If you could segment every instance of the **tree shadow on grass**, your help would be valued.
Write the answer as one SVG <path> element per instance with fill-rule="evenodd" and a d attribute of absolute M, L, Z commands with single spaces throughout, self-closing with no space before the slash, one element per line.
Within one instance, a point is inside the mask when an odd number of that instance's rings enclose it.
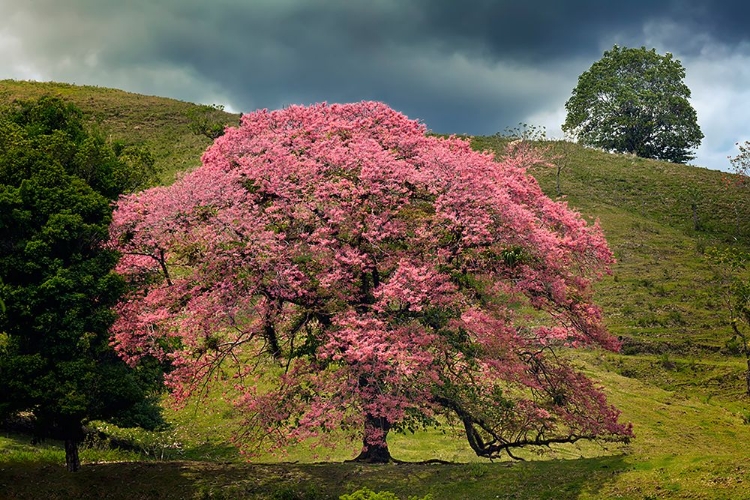
<path fill-rule="evenodd" d="M 195 487 L 192 480 L 186 473 L 186 462 L 129 462 L 98 464 L 84 464 L 77 473 L 68 473 L 63 464 L 43 462 L 20 463 L 0 464 L 0 497 L 10 500 L 19 499 L 46 499 L 50 500 L 77 499 L 187 499 L 194 498 Z"/>
<path fill-rule="evenodd" d="M 46 464 L 0 464 L 0 489 L 9 499 L 34 498 L 57 499 L 178 499 L 207 498 L 307 500 L 338 499 L 340 495 L 366 487 L 375 491 L 389 491 L 404 499 L 410 496 L 422 497 L 430 493 L 434 500 L 451 499 L 575 499 L 585 492 L 594 497 L 604 496 L 603 489 L 629 467 L 622 456 L 569 460 L 555 460 L 515 463 L 427 464 L 410 463 L 381 465 L 350 463 L 292 464 L 225 464 L 205 462 L 144 462 L 97 464 L 84 465 L 79 473 L 67 473 L 62 466 Z"/>
<path fill-rule="evenodd" d="M 223 493 L 226 498 L 267 498 L 301 500 L 338 499 L 340 495 L 366 487 L 374 491 L 389 491 L 404 499 L 412 496 L 423 497 L 429 494 L 433 500 L 484 499 L 574 499 L 585 493 L 595 497 L 622 472 L 629 468 L 622 455 L 572 460 L 555 460 L 515 463 L 428 464 L 420 463 L 382 464 L 334 463 L 312 464 L 244 464 L 222 468 L 217 477 L 203 476 L 197 479 L 199 489 L 210 496 Z"/>

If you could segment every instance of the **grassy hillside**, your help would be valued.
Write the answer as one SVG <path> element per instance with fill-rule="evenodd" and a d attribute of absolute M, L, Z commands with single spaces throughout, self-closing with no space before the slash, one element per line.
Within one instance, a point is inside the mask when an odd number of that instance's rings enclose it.
<path fill-rule="evenodd" d="M 260 463 L 246 464 L 228 441 L 238 417 L 216 392 L 179 410 L 166 409 L 173 428 L 160 434 L 110 428 L 110 436 L 130 444 L 131 450 L 113 449 L 105 440 L 90 442 L 82 454 L 84 469 L 74 476 L 63 471 L 64 453 L 57 442 L 31 446 L 27 436 L 6 431 L 0 433 L 0 497 L 17 498 L 253 498 L 298 499 L 334 498 L 362 487 L 392 491 L 400 497 L 431 494 L 434 499 L 489 498 L 750 498 L 750 460 L 745 447 L 750 438 L 750 402 L 744 395 L 743 360 L 725 346 L 731 334 L 704 252 L 711 246 L 737 245 L 750 248 L 750 206 L 743 194 L 727 190 L 722 172 L 607 153 L 556 141 L 541 143 L 561 166 L 560 186 L 564 199 L 591 221 L 598 219 L 618 260 L 611 273 L 597 287 L 597 301 L 603 306 L 609 329 L 623 339 L 623 353 L 576 352 L 576 362 L 605 388 L 612 402 L 623 411 L 623 419 L 634 424 L 636 439 L 625 445 L 584 444 L 552 448 L 542 455 L 526 452 L 524 463 L 486 462 L 473 457 L 458 433 L 450 429 L 388 439 L 393 453 L 399 459 L 415 461 L 437 458 L 456 463 L 452 465 L 419 464 L 376 466 L 340 463 L 358 450 L 346 445 L 323 464 L 307 450 L 292 450 L 287 457 L 264 456 Z M 0 103 L 52 92 L 81 106 L 92 126 L 114 140 L 147 145 L 156 155 L 166 183 L 175 172 L 198 166 L 200 154 L 211 141 L 190 131 L 190 112 L 200 108 L 194 104 L 94 87 L 0 81 Z M 536 167 L 532 172 L 548 195 L 557 197 L 556 168 Z M 473 147 L 502 154 L 507 139 L 498 136 L 472 138 Z M 237 116 L 217 114 L 233 124 Z"/>
<path fill-rule="evenodd" d="M 156 165 L 163 183 L 171 183 L 175 173 L 191 169 L 200 164 L 200 155 L 211 142 L 207 137 L 193 133 L 189 127 L 191 113 L 203 112 L 207 107 L 172 99 L 134 94 L 119 90 L 89 86 L 79 86 L 62 83 L 43 83 L 8 80 L 0 80 L 0 103 L 8 103 L 18 99 L 23 100 L 37 98 L 43 95 L 55 95 L 74 103 L 82 110 L 90 126 L 112 141 L 121 141 L 128 145 L 142 145 L 147 147 L 155 157 Z M 211 118 L 226 124 L 236 125 L 240 116 L 216 110 L 211 113 Z"/>
<path fill-rule="evenodd" d="M 538 167 L 532 172 L 550 197 L 563 199 L 590 220 L 598 219 L 617 258 L 612 274 L 598 286 L 598 302 L 605 308 L 608 325 L 613 333 L 627 337 L 626 349 L 656 353 L 705 354 L 719 350 L 731 335 L 713 284 L 713 275 L 703 254 L 708 247 L 734 245 L 747 248 L 750 238 L 750 205 L 744 201 L 750 194 L 726 188 L 725 179 L 728 174 L 706 169 L 602 152 L 561 141 L 541 143 L 562 167 L 560 178 L 561 198 L 556 195 L 556 168 Z M 507 140 L 499 137 L 480 137 L 473 140 L 474 148 L 501 152 Z"/>

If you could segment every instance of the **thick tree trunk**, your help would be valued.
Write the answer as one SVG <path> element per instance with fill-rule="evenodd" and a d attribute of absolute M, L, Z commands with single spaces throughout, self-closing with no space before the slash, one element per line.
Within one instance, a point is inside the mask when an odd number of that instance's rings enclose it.
<path fill-rule="evenodd" d="M 391 457 L 386 441 L 387 434 L 391 426 L 387 419 L 380 417 L 375 417 L 367 415 L 365 421 L 365 436 L 363 439 L 363 447 L 361 453 L 353 460 L 358 462 L 379 463 L 390 463 Z M 383 438 L 382 443 L 374 444 L 370 443 L 367 438 L 373 431 L 383 434 Z"/>
<path fill-rule="evenodd" d="M 80 462 L 78 450 L 78 441 L 73 439 L 66 439 L 64 443 L 65 443 L 66 463 L 67 470 L 70 472 L 75 472 L 79 470 L 80 466 Z"/>

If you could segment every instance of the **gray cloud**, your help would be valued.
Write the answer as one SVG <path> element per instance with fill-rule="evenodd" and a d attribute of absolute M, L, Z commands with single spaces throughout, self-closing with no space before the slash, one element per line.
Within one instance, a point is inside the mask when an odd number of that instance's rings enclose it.
<path fill-rule="evenodd" d="M 213 0 L 138 0 L 125 2 L 112 0 L 0 0 L 0 77 L 63 81 L 106 86 L 200 102 L 223 103 L 237 111 L 299 103 L 381 100 L 440 132 L 490 134 L 523 121 L 546 126 L 552 135 L 560 135 L 559 126 L 564 118 L 563 106 L 579 76 L 613 44 L 656 47 L 660 52 L 671 51 L 684 62 L 705 138 L 697 163 L 725 169 L 727 150 L 750 126 L 742 114 L 750 75 L 736 68 L 750 57 L 745 21 L 750 7 L 739 1 L 680 0 L 613 2 L 594 0 L 559 1 L 425 0 Z"/>

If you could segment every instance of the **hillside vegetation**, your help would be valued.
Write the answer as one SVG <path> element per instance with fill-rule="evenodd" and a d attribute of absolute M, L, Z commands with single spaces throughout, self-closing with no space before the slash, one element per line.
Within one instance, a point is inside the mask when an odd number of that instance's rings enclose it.
<path fill-rule="evenodd" d="M 43 95 L 55 95 L 72 102 L 81 109 L 93 130 L 101 134 L 109 141 L 120 141 L 127 145 L 145 146 L 151 152 L 163 183 L 171 183 L 175 173 L 191 169 L 200 165 L 200 155 L 212 141 L 208 137 L 195 133 L 190 129 L 191 116 L 209 111 L 212 119 L 225 124 L 236 124 L 240 116 L 217 110 L 211 111 L 204 106 L 172 99 L 134 94 L 120 90 L 90 86 L 79 86 L 62 83 L 43 83 L 8 80 L 0 80 L 0 103 L 37 98 Z"/>
<path fill-rule="evenodd" d="M 727 188 L 721 172 L 603 152 L 560 141 L 540 142 L 560 166 L 561 197 L 591 221 L 599 220 L 618 262 L 597 287 L 597 301 L 603 308 L 609 329 L 624 341 L 620 354 L 597 352 L 575 353 L 577 363 L 604 386 L 612 402 L 623 411 L 623 420 L 633 422 L 636 439 L 625 445 L 585 444 L 555 448 L 540 456 L 529 452 L 524 463 L 491 463 L 474 458 L 456 431 L 450 429 L 394 437 L 390 448 L 395 457 L 412 462 L 437 458 L 456 463 L 451 465 L 419 464 L 376 466 L 341 463 L 352 449 L 345 447 L 323 464 L 307 450 L 291 450 L 287 457 L 263 457 L 263 464 L 246 464 L 228 441 L 238 417 L 217 393 L 209 393 L 205 401 L 166 411 L 173 427 L 161 434 L 109 429 L 110 439 L 93 440 L 81 454 L 84 470 L 72 476 L 63 470 L 64 455 L 55 442 L 32 446 L 27 436 L 9 431 L 0 433 L 0 489 L 11 498 L 334 498 L 363 487 L 394 492 L 400 497 L 431 494 L 433 498 L 750 498 L 750 460 L 745 447 L 750 438 L 750 402 L 744 395 L 744 360 L 727 344 L 732 335 L 705 252 L 712 246 L 750 247 L 750 207 L 745 194 Z M 191 113 L 203 108 L 194 104 L 109 89 L 62 84 L 0 81 L 0 103 L 54 93 L 81 107 L 91 126 L 109 139 L 147 146 L 154 153 L 163 183 L 171 182 L 175 173 L 195 167 L 210 139 L 190 131 Z M 557 169 L 540 165 L 532 172 L 548 195 L 557 199 Z M 508 137 L 472 137 L 473 147 L 502 154 Z M 215 117 L 236 124 L 237 116 L 216 111 Z M 128 446 L 111 447 L 113 437 Z"/>
<path fill-rule="evenodd" d="M 559 140 L 541 144 L 562 168 L 560 178 L 561 197 L 556 195 L 556 168 L 540 166 L 532 172 L 549 196 L 565 200 L 590 220 L 599 220 L 617 259 L 612 276 L 605 278 L 598 288 L 598 302 L 604 307 L 609 327 L 613 333 L 626 337 L 626 352 L 643 351 L 658 353 L 706 354 L 720 350 L 731 335 L 713 284 L 713 274 L 703 254 L 710 247 L 738 246 L 746 248 L 750 240 L 750 206 L 741 199 L 749 194 L 726 188 L 725 179 L 729 174 L 707 169 L 602 152 Z M 491 150 L 500 155 L 508 140 L 501 137 L 480 137 L 473 140 L 474 148 Z"/>

